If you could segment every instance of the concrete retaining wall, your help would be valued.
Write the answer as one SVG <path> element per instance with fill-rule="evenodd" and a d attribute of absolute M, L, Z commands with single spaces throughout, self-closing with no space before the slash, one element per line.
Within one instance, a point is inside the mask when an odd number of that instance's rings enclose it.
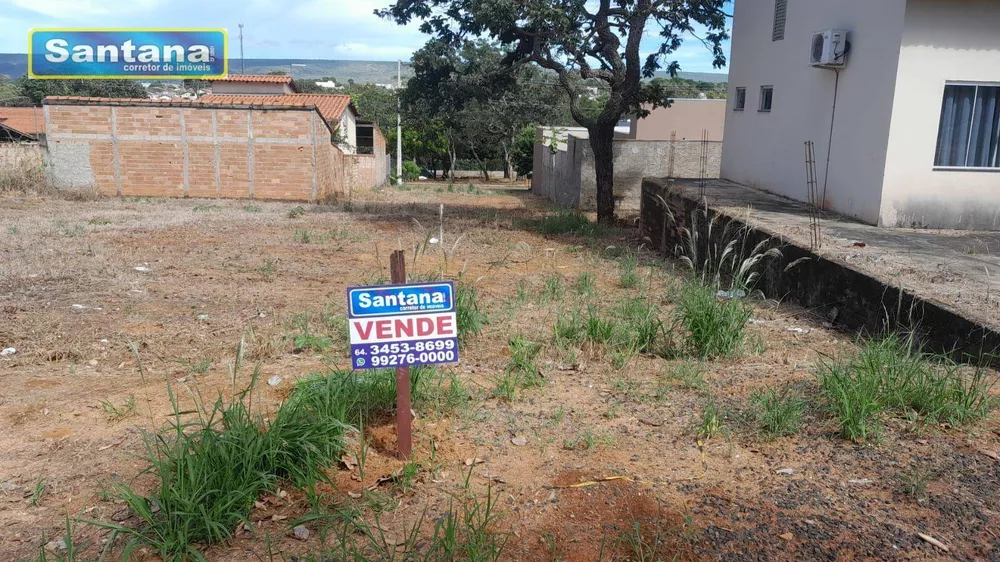
<path fill-rule="evenodd" d="M 923 299 L 854 269 L 845 263 L 821 257 L 803 247 L 778 242 L 779 236 L 764 229 L 752 227 L 736 218 L 700 206 L 696 199 L 685 197 L 662 180 L 648 178 L 643 181 L 640 213 L 642 232 L 652 247 L 669 254 L 676 246 L 686 244 L 684 229 L 707 224 L 707 219 L 718 217 L 709 237 L 706 227 L 698 228 L 701 233 L 699 255 L 705 255 L 709 243 L 721 248 L 729 242 L 720 238 L 737 230 L 745 230 L 747 238 L 744 247 L 751 248 L 762 241 L 773 240 L 772 246 L 781 246 L 782 258 L 768 263 L 758 286 L 768 298 L 794 302 L 808 309 L 826 314 L 839 326 L 875 335 L 899 328 L 916 330 L 923 342 L 933 351 L 953 354 L 959 359 L 970 356 L 990 360 L 994 367 L 1000 367 L 1000 356 L 983 357 L 1000 349 L 1000 333 L 970 320 L 941 304 Z"/>
<path fill-rule="evenodd" d="M 702 170 L 702 150 L 706 151 L 705 178 L 718 178 L 720 173 L 722 142 L 678 141 L 642 141 L 617 138 L 614 142 L 615 185 L 614 192 L 620 208 L 639 209 L 642 178 L 649 176 L 684 178 L 699 178 Z M 595 157 L 588 138 L 577 130 L 560 135 L 558 130 L 540 128 L 535 146 L 532 191 L 549 199 L 559 205 L 590 210 L 596 209 L 596 184 Z"/>

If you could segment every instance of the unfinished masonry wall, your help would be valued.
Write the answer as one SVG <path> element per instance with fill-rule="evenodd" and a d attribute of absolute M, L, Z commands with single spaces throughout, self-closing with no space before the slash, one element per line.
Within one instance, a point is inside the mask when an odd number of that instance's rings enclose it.
<path fill-rule="evenodd" d="M 314 200 L 344 189 L 343 174 L 336 170 L 338 150 L 329 144 L 329 128 L 313 108 L 264 109 L 134 104 L 56 104 L 45 105 L 47 159 L 50 178 L 59 188 L 78 188 L 94 186 L 104 194 L 128 196 L 248 198 L 286 200 Z"/>
<path fill-rule="evenodd" d="M 682 178 L 699 178 L 704 167 L 706 178 L 720 178 L 722 142 L 678 141 L 644 141 L 616 139 L 614 143 L 614 194 L 620 201 L 620 208 L 639 209 L 642 180 L 647 176 Z M 539 136 L 535 146 L 532 191 L 549 199 L 559 205 L 590 210 L 596 209 L 596 185 L 595 156 L 587 138 L 576 131 L 561 138 L 549 130 L 539 129 Z"/>

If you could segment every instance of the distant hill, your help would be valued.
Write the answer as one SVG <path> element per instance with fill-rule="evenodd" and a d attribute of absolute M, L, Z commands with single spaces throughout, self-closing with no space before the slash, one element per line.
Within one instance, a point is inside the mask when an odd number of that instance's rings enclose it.
<path fill-rule="evenodd" d="M 244 60 L 243 66 L 247 74 L 264 74 L 271 71 L 292 71 L 292 75 L 298 79 L 318 78 L 331 76 L 342 82 L 353 80 L 358 83 L 395 83 L 397 74 L 397 63 L 393 61 L 370 61 L 311 59 L 253 59 L 249 58 Z M 13 78 L 19 77 L 27 72 L 27 54 L 0 54 L 0 74 L 5 74 Z M 723 73 L 708 73 L 680 72 L 679 77 L 692 80 L 719 83 L 728 81 L 728 75 Z M 241 73 L 241 64 L 239 59 L 230 59 L 229 71 L 233 73 Z M 412 69 L 408 63 L 403 63 L 403 80 L 412 75 Z M 667 77 L 666 73 L 658 73 L 657 76 Z"/>

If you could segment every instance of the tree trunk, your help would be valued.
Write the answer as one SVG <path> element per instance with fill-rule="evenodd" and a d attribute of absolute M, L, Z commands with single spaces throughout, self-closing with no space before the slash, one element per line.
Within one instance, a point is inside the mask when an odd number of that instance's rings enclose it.
<path fill-rule="evenodd" d="M 609 225 L 614 224 L 615 214 L 615 202 L 613 190 L 614 175 L 613 147 L 615 123 L 601 124 L 599 123 L 592 127 L 588 128 L 590 143 L 595 157 L 597 212 L 599 223 Z"/>
<path fill-rule="evenodd" d="M 448 151 L 448 179 L 454 179 L 455 171 L 456 156 L 456 152 L 454 144 L 449 142 Z"/>
<path fill-rule="evenodd" d="M 503 152 L 504 166 L 504 178 L 510 180 L 516 180 L 517 178 L 513 163 L 512 151 L 514 144 L 514 139 L 511 139 L 509 144 L 506 142 L 501 142 Z"/>

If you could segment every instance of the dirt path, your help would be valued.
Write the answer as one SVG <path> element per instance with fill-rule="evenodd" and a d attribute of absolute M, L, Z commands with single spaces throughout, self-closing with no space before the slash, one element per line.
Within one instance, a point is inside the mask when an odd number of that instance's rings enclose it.
<path fill-rule="evenodd" d="M 266 408 L 276 408 L 297 379 L 346 363 L 343 349 L 295 354 L 286 338 L 307 320 L 317 333 L 330 333 L 344 307 L 344 288 L 383 276 L 391 249 L 405 248 L 415 274 L 472 280 L 490 322 L 465 348 L 455 372 L 470 398 L 448 414 L 417 412 L 415 441 L 420 470 L 408 488 L 386 486 L 356 501 L 352 494 L 404 465 L 391 457 L 395 439 L 391 426 L 370 428 L 365 483 L 342 466 L 333 471 L 338 503 L 362 503 L 366 513 L 381 512 L 380 526 L 397 538 L 422 515 L 434 521 L 463 486 L 472 458 L 471 487 L 481 495 L 490 487 L 503 514 L 499 526 L 510 531 L 504 560 L 637 560 L 635 537 L 680 560 L 999 559 L 1000 472 L 997 461 L 979 451 L 1000 451 L 996 416 L 963 431 L 894 421 L 879 446 L 857 446 L 836 437 L 825 414 L 810 408 L 802 432 L 764 443 L 743 422 L 752 390 L 789 385 L 815 395 L 814 368 L 821 355 L 850 351 L 853 336 L 830 331 L 800 309 L 760 304 L 749 329 L 764 350 L 702 365 L 703 377 L 685 381 L 669 376 L 691 363 L 644 356 L 619 358 L 589 346 L 560 346 L 553 343 L 553 325 L 560 314 L 593 306 L 608 309 L 625 298 L 647 295 L 667 313 L 679 278 L 672 265 L 643 254 L 639 287 L 623 288 L 619 280 L 621 252 L 640 245 L 633 230 L 614 231 L 606 236 L 542 235 L 527 222 L 548 209 L 531 195 L 474 190 L 457 193 L 437 186 L 402 191 L 394 189 L 351 201 L 351 208 L 304 206 L 305 214 L 293 218 L 295 205 L 202 200 L 77 202 L 0 198 L 0 347 L 18 351 L 0 361 L 0 559 L 33 559 L 40 545 L 62 536 L 65 516 L 112 521 L 123 507 L 105 494 L 113 482 L 134 480 L 143 467 L 143 430 L 163 426 L 169 413 L 168 382 L 184 404 L 196 390 L 207 396 L 233 390 L 232 362 L 239 339 L 247 336 L 250 358 L 261 363 L 262 379 L 281 378 L 261 390 Z M 335 536 L 323 543 L 317 526 L 306 541 L 291 538 L 288 524 L 308 511 L 302 492 L 266 498 L 254 515 L 255 529 L 206 551 L 211 560 L 267 559 L 268 548 L 287 558 L 328 553 Z M 543 345 L 536 362 L 545 385 L 520 392 L 512 402 L 491 397 L 510 359 L 509 341 L 517 336 Z M 711 401 L 724 411 L 724 431 L 709 440 L 697 440 L 694 428 Z M 76 537 L 95 559 L 107 532 L 80 523 Z M 901 491 L 900 477 L 916 470 L 930 473 L 925 490 L 911 497 Z M 578 295 L 573 286 L 585 273 L 594 276 L 593 296 Z M 951 550 L 944 552 L 921 539 L 919 532 L 936 537 Z M 613 476 L 624 478 L 578 487 L 561 487 Z M 444 205 L 443 245 L 427 242 L 441 236 L 440 205 Z M 555 279 L 561 279 L 562 292 L 545 299 Z M 129 346 L 137 348 L 142 372 Z"/>

